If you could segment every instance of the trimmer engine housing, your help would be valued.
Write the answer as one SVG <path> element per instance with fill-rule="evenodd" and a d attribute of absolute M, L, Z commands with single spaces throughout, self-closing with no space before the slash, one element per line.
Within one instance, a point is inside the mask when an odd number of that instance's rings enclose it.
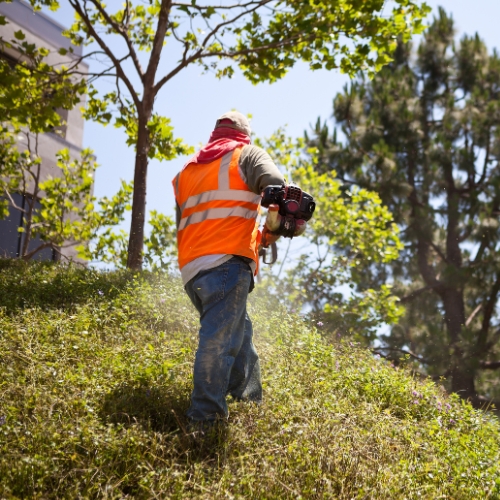
<path fill-rule="evenodd" d="M 261 206 L 268 208 L 272 204 L 277 204 L 279 207 L 279 214 L 284 217 L 292 217 L 295 219 L 301 219 L 305 221 L 310 220 L 316 208 L 316 204 L 312 196 L 294 185 L 284 185 L 280 186 L 272 185 L 265 188 L 262 194 Z"/>

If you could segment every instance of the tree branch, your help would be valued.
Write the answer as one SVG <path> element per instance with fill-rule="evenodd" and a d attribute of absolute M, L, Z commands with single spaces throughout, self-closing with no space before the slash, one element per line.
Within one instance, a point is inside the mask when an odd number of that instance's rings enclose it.
<path fill-rule="evenodd" d="M 497 275 L 492 287 L 487 301 L 485 305 L 482 324 L 481 329 L 479 332 L 476 344 L 476 350 L 480 353 L 484 353 L 487 347 L 487 342 L 488 332 L 490 328 L 491 319 L 495 311 L 495 308 L 500 290 L 500 273 Z"/>
<path fill-rule="evenodd" d="M 144 83 L 145 88 L 153 88 L 153 95 L 155 95 L 157 91 L 154 85 L 154 81 L 162 50 L 168 24 L 171 5 L 171 0 L 162 0 L 161 3 L 159 19 L 153 43 L 151 54 L 145 76 Z"/>
<path fill-rule="evenodd" d="M 25 209 L 22 208 L 17 205 L 12 197 L 11 193 L 6 189 L 4 192 L 7 196 L 13 208 L 14 208 L 22 213 L 26 213 Z"/>
<path fill-rule="evenodd" d="M 159 91 L 163 85 L 176 75 L 187 66 L 194 61 L 213 57 L 223 57 L 233 59 L 239 56 L 262 52 L 271 49 L 283 47 L 297 40 L 300 37 L 296 36 L 284 40 L 253 48 L 234 51 L 202 52 L 204 51 L 200 48 L 196 53 L 185 59 L 175 68 L 161 79 L 155 86 L 155 94 Z M 315 39 L 313 34 L 308 37 L 302 39 L 301 41 L 306 42 Z M 186 54 L 188 49 L 186 48 L 183 54 Z"/>
<path fill-rule="evenodd" d="M 37 253 L 42 250 L 46 248 L 53 248 L 53 247 L 52 243 L 47 242 L 42 244 L 35 249 L 24 255 L 22 256 L 23 260 L 28 261 Z"/>
<path fill-rule="evenodd" d="M 486 177 L 487 173 L 487 169 L 489 161 L 490 155 L 490 131 L 488 131 L 488 136 L 486 148 L 486 152 L 483 167 L 483 171 L 481 176 L 479 180 L 475 185 L 476 186 L 480 186 L 484 181 Z"/>
<path fill-rule="evenodd" d="M 126 0 L 124 12 L 125 12 L 125 15 L 123 17 L 122 23 L 128 31 L 130 20 L 130 0 Z M 126 23 L 125 21 L 126 19 Z"/>
<path fill-rule="evenodd" d="M 136 52 L 134 47 L 127 33 L 123 31 L 123 26 L 122 26 L 113 20 L 102 6 L 100 2 L 96 0 L 90 0 L 105 19 L 108 24 L 113 27 L 118 34 L 123 38 L 128 48 L 130 56 L 139 75 L 142 81 L 144 77 L 144 73 Z"/>
<path fill-rule="evenodd" d="M 381 354 L 377 351 L 383 350 L 386 351 L 390 351 L 399 352 L 403 354 L 407 355 L 423 364 L 429 364 L 428 361 L 412 352 L 412 351 L 407 350 L 398 348 L 384 347 L 380 347 L 378 348 L 373 348 L 372 347 L 371 352 L 377 354 Z"/>
<path fill-rule="evenodd" d="M 161 89 L 163 85 L 184 68 L 192 62 L 201 59 L 212 56 L 235 57 L 238 55 L 243 55 L 236 52 L 232 55 L 228 55 L 232 53 L 219 52 L 215 53 L 202 53 L 208 43 L 208 41 L 218 33 L 220 29 L 227 25 L 234 23 L 240 18 L 254 11 L 272 0 L 262 0 L 256 3 L 252 2 L 246 5 L 255 5 L 251 9 L 247 9 L 240 13 L 235 17 L 229 20 L 220 23 L 208 33 L 198 49 L 193 55 L 188 58 L 186 56 L 189 49 L 189 43 L 176 37 L 181 43 L 184 43 L 184 53 L 180 64 L 169 73 L 166 75 L 155 85 L 154 90 L 155 94 Z M 253 49 L 248 49 L 245 53 L 250 53 Z"/>
<path fill-rule="evenodd" d="M 104 41 L 98 34 L 94 28 L 88 16 L 88 12 L 83 10 L 78 0 L 68 0 L 70 4 L 82 19 L 91 35 L 110 59 L 116 69 L 119 76 L 125 84 L 131 95 L 135 105 L 139 109 L 141 102 L 132 84 L 126 75 L 118 59 L 109 48 Z"/>
<path fill-rule="evenodd" d="M 404 297 L 400 298 L 400 303 L 402 304 L 410 302 L 419 296 L 423 293 L 427 291 L 432 290 L 436 287 L 432 286 L 426 286 L 421 288 L 414 291 L 410 292 L 410 294 Z"/>
<path fill-rule="evenodd" d="M 91 52 L 76 58 L 72 58 L 71 63 L 67 68 L 64 73 L 73 73 L 73 68 L 76 68 L 80 64 L 86 60 L 96 55 L 103 54 L 105 54 L 105 52 L 101 50 L 98 50 Z M 67 64 L 67 62 L 59 62 L 52 65 L 53 67 L 62 66 Z"/>
<path fill-rule="evenodd" d="M 485 348 L 485 352 L 491 351 L 490 350 L 491 348 L 496 345 L 496 344 L 500 339 L 500 329 L 496 330 L 487 343 Z"/>
<path fill-rule="evenodd" d="M 237 15 L 231 19 L 229 19 L 220 23 L 211 30 L 210 34 L 209 32 L 201 44 L 201 47 L 205 48 L 209 40 L 220 31 L 223 27 L 228 25 L 232 25 L 242 17 L 243 17 L 254 12 L 261 7 L 272 1 L 273 0 L 262 0 L 255 4 L 252 8 L 244 10 Z"/>
<path fill-rule="evenodd" d="M 495 370 L 500 369 L 500 361 L 495 361 L 493 362 L 482 362 L 479 364 L 479 368 L 481 369 L 490 370 Z"/>
<path fill-rule="evenodd" d="M 459 237 L 459 243 L 461 243 L 465 241 L 469 238 L 472 233 L 473 229 L 473 225 L 469 225 L 469 227 L 465 230 L 463 232 Z"/>
<path fill-rule="evenodd" d="M 475 257 L 472 261 L 469 261 L 472 266 L 476 265 L 480 260 L 481 259 L 484 252 L 488 246 L 489 242 L 488 238 L 483 237 L 483 238 L 480 245 Z"/>
<path fill-rule="evenodd" d="M 465 327 L 468 327 L 473 320 L 474 318 L 481 309 L 482 308 L 482 304 L 479 304 L 473 311 L 467 319 L 465 323 Z"/>
<path fill-rule="evenodd" d="M 442 260 L 442 261 L 446 263 L 447 262 L 446 257 L 441 250 L 435 243 L 431 241 L 430 244 L 430 245 L 436 252 Z"/>
<path fill-rule="evenodd" d="M 117 77 L 117 73 L 111 73 L 107 72 L 110 71 L 114 68 L 109 68 L 99 73 L 95 73 L 73 72 L 73 74 L 77 74 L 79 75 L 91 77 L 88 81 L 92 82 L 99 78 L 104 76 Z"/>
<path fill-rule="evenodd" d="M 255 5 L 255 4 L 259 5 L 263 2 L 261 0 L 257 1 L 252 0 L 246 3 L 229 5 L 228 6 L 218 5 L 203 5 L 203 6 L 195 4 L 189 3 L 176 2 L 172 2 L 172 7 L 184 7 L 191 8 L 197 10 L 201 12 L 209 9 L 222 10 L 231 10 L 237 8 L 245 8 L 251 5 Z"/>

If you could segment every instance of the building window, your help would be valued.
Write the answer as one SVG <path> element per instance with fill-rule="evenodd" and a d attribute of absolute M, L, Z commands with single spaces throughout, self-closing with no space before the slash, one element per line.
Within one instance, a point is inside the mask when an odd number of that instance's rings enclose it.
<path fill-rule="evenodd" d="M 9 205 L 9 214 L 6 219 L 0 220 L 0 257 L 5 258 L 16 258 L 20 256 L 25 237 L 24 233 L 18 231 L 18 227 L 23 227 L 23 221 L 22 212 Z M 47 261 L 52 261 L 56 260 L 57 253 L 51 248 L 44 248 L 33 256 L 32 260 Z M 25 195 L 14 193 L 12 197 L 17 206 L 24 208 L 27 204 Z M 39 236 L 31 238 L 28 248 L 28 252 L 36 248 L 43 243 Z M 40 209 L 40 204 L 37 200 L 35 204 L 35 211 Z"/>

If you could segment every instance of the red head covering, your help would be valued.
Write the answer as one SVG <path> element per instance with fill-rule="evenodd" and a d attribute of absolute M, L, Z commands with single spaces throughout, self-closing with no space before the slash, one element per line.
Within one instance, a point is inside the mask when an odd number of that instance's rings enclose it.
<path fill-rule="evenodd" d="M 221 116 L 216 122 L 216 126 L 209 139 L 208 143 L 187 162 L 185 166 L 194 163 L 204 164 L 213 162 L 238 147 L 242 147 L 251 143 L 250 135 L 250 127 L 245 116 L 237 112 L 230 112 Z"/>

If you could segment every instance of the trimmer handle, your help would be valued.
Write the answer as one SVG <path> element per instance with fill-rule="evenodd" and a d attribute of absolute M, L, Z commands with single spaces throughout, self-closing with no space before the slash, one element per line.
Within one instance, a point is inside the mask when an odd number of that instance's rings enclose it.
<path fill-rule="evenodd" d="M 277 244 L 274 242 L 269 245 L 269 247 L 265 248 L 262 247 L 259 251 L 259 256 L 263 257 L 263 262 L 268 265 L 270 265 L 274 264 L 277 260 Z M 268 249 L 272 250 L 271 251 L 271 260 L 269 261 L 268 262 L 266 258 L 268 254 Z"/>

